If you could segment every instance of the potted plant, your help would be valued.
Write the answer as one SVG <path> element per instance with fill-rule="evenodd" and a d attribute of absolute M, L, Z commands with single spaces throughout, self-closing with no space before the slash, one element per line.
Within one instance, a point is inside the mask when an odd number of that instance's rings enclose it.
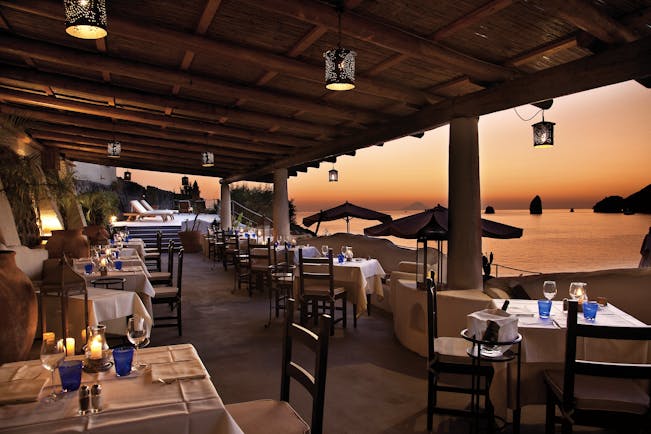
<path fill-rule="evenodd" d="M 79 195 L 79 200 L 86 219 L 87 226 L 83 229 L 83 233 L 89 238 L 91 245 L 96 245 L 107 244 L 110 237 L 107 227 L 111 215 L 117 214 L 117 208 L 118 198 L 115 192 L 105 190 L 89 192 Z"/>
<path fill-rule="evenodd" d="M 185 230 L 178 233 L 179 237 L 185 253 L 193 253 L 200 252 L 202 248 L 202 237 L 200 231 L 196 230 L 198 217 L 198 213 L 195 213 L 195 217 L 191 226 L 188 223 L 188 221 L 185 222 Z"/>

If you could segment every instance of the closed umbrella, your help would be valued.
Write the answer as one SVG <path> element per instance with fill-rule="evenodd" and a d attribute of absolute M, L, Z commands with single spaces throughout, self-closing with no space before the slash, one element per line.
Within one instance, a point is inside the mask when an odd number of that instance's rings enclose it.
<path fill-rule="evenodd" d="M 391 221 L 391 216 L 387 214 L 378 212 L 370 209 L 358 206 L 346 201 L 344 204 L 325 210 L 319 212 L 303 219 L 303 225 L 310 226 L 317 222 L 316 234 L 322 221 L 330 221 L 340 219 L 345 219 L 347 224 L 347 232 L 350 233 L 349 224 L 351 218 L 357 218 L 369 220 L 378 220 L 384 222 Z"/>

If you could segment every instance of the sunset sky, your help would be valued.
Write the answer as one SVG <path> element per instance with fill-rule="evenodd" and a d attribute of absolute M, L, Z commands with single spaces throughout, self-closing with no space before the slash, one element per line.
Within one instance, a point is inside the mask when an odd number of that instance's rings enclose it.
<path fill-rule="evenodd" d="M 527 208 L 531 199 L 538 193 L 545 208 L 588 208 L 607 195 L 628 195 L 651 183 L 651 91 L 635 82 L 627 82 L 556 99 L 550 110 L 545 111 L 545 120 L 555 122 L 555 146 L 550 149 L 533 149 L 531 124 L 541 120 L 541 114 L 529 121 L 522 121 L 512 109 L 482 116 L 479 122 L 480 167 L 482 207 L 491 205 L 499 209 Z M 347 200 L 357 204 L 383 210 L 401 209 L 418 200 L 429 207 L 440 203 L 447 206 L 448 154 L 448 126 L 426 132 L 422 139 L 408 137 L 375 147 L 358 150 L 355 156 L 339 157 L 335 165 L 339 173 L 339 183 L 328 183 L 327 173 L 333 166 L 327 162 L 289 179 L 289 197 L 294 199 L 299 211 L 311 211 L 329 207 Z M 169 190 L 179 190 L 182 175 L 132 170 L 132 181 Z M 191 181 L 197 180 L 204 199 L 219 198 L 219 179 L 189 175 Z M 517 108 L 522 118 L 529 118 L 538 110 L 531 105 Z M 124 169 L 118 169 L 118 176 L 122 176 Z"/>

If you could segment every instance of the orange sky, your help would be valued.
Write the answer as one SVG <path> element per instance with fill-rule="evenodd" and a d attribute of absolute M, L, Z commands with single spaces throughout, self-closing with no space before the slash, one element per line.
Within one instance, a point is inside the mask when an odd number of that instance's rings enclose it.
<path fill-rule="evenodd" d="M 628 195 L 651 183 L 651 91 L 635 82 L 627 82 L 556 99 L 551 109 L 545 112 L 545 120 L 555 122 L 555 146 L 550 149 L 533 149 L 530 125 L 541 120 L 540 114 L 528 122 L 521 121 L 512 109 L 480 117 L 479 124 L 480 165 L 482 206 L 491 205 L 497 208 L 527 208 L 531 199 L 537 194 L 541 196 L 545 208 L 588 208 L 607 195 Z M 358 150 L 356 156 L 339 157 L 335 166 L 339 173 L 339 183 L 327 182 L 327 171 L 333 167 L 327 162 L 289 179 L 289 197 L 294 199 L 299 211 L 310 211 L 328 207 L 348 200 L 357 204 L 383 210 L 400 209 L 417 200 L 430 207 L 438 203 L 447 205 L 448 126 L 427 132 L 422 139 L 408 137 L 375 147 Z M 165 174 L 132 170 L 132 181 L 179 191 L 181 174 Z M 219 198 L 219 179 L 189 175 L 191 181 L 197 179 L 204 199 Z M 522 117 L 529 118 L 538 110 L 532 106 L 523 106 L 517 109 Z M 118 177 L 124 170 L 118 168 Z"/>

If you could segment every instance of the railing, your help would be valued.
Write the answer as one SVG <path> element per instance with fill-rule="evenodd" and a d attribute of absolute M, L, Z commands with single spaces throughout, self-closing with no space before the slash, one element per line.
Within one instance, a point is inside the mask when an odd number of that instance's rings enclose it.
<path fill-rule="evenodd" d="M 499 270 L 500 268 L 510 270 L 517 271 L 521 273 L 520 275 L 526 274 L 527 275 L 538 275 L 543 273 L 539 272 L 538 272 L 520 269 L 503 265 L 497 264 L 492 264 L 495 270 L 495 277 L 499 277 Z"/>
<path fill-rule="evenodd" d="M 273 227 L 273 220 L 268 217 L 248 208 L 236 201 L 231 200 L 231 213 L 233 221 L 241 217 L 241 223 L 246 224 L 244 225 L 255 227 L 265 226 Z"/>

